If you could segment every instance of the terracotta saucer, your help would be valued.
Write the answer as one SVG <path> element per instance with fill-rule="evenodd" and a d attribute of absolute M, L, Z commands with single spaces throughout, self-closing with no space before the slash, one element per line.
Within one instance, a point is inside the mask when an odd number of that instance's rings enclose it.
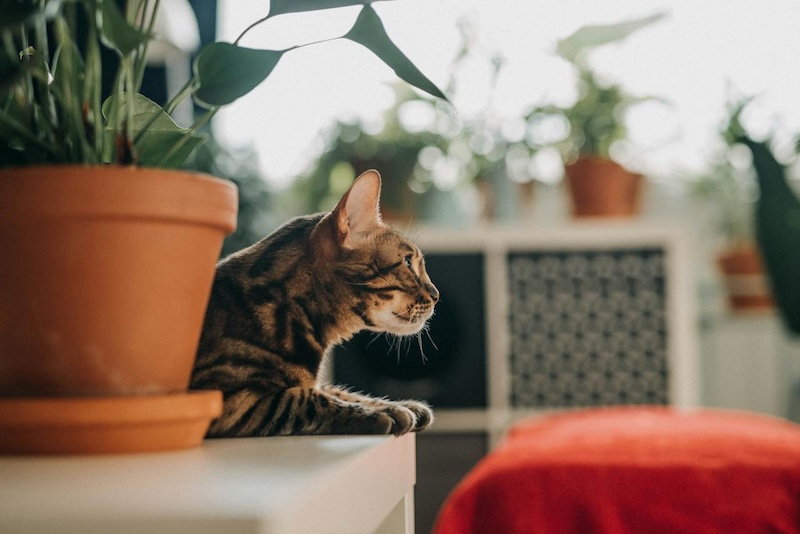
<path fill-rule="evenodd" d="M 212 420 L 222 413 L 222 396 L 220 391 L 192 391 L 175 395 L 86 398 L 22 398 L 0 399 L 0 454 L 102 454 L 148 452 L 190 448 L 200 444 Z"/>

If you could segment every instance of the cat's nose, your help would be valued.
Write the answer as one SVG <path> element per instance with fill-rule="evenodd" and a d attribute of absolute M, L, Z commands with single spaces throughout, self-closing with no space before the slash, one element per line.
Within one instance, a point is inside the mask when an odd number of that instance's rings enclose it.
<path fill-rule="evenodd" d="M 434 303 L 438 302 L 439 298 L 439 292 L 437 288 L 431 283 L 430 283 L 426 285 L 426 289 L 430 297 L 433 301 Z"/>

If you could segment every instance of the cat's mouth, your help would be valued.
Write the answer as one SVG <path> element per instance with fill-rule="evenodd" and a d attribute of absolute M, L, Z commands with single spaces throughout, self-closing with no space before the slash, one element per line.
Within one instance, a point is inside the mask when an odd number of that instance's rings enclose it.
<path fill-rule="evenodd" d="M 416 334 L 424 327 L 427 321 L 433 314 L 433 306 L 422 306 L 418 305 L 401 312 L 392 312 L 392 320 L 390 326 L 387 330 L 393 334 L 404 335 Z"/>

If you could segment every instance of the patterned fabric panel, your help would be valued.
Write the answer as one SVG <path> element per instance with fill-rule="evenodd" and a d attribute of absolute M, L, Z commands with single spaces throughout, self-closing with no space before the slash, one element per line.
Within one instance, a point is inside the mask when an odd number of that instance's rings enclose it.
<path fill-rule="evenodd" d="M 511 404 L 516 407 L 576 407 L 630 404 L 668 404 L 667 332 L 664 251 L 660 249 L 628 249 L 609 251 L 555 251 L 510 253 L 508 258 L 511 395 Z"/>

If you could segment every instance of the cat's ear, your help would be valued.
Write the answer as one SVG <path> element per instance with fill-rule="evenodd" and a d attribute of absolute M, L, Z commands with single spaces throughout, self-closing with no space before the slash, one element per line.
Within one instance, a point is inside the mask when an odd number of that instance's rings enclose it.
<path fill-rule="evenodd" d="M 359 176 L 343 196 L 332 213 L 337 232 L 337 236 L 340 246 L 351 248 L 362 238 L 384 225 L 381 220 L 379 203 L 381 187 L 381 179 L 379 173 L 374 170 L 368 170 Z"/>

